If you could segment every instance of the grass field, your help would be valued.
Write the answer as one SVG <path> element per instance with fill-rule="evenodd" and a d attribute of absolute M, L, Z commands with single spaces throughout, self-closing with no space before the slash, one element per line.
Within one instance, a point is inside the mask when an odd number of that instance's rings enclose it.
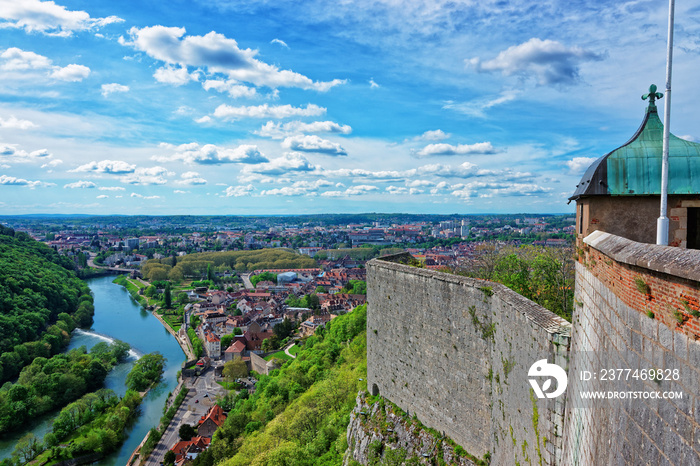
<path fill-rule="evenodd" d="M 278 351 L 278 352 L 271 354 L 264 358 L 264 359 L 268 361 L 273 358 L 277 358 L 286 361 L 293 359 L 289 356 L 283 351 Z"/>

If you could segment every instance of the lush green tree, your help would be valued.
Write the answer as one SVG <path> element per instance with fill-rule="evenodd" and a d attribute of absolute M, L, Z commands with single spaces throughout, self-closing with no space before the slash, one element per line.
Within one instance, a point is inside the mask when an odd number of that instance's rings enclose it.
<path fill-rule="evenodd" d="M 274 283 L 277 283 L 277 275 L 271 272 L 264 272 L 262 273 L 251 277 L 250 280 L 253 285 L 253 286 L 257 286 L 258 283 L 262 281 L 270 281 Z"/>
<path fill-rule="evenodd" d="M 234 359 L 225 363 L 222 373 L 228 382 L 232 382 L 239 378 L 247 377 L 248 371 L 246 363 L 239 357 L 235 357 Z"/>
<path fill-rule="evenodd" d="M 0 231 L 0 354 L 0 382 L 16 377 L 23 366 L 30 363 L 37 356 L 47 356 L 61 351 L 70 340 L 70 331 L 77 325 L 91 325 L 94 309 L 89 289 L 75 274 L 73 260 L 34 240 L 25 234 L 15 234 L 14 230 L 3 227 Z"/>
<path fill-rule="evenodd" d="M 295 323 L 290 320 L 285 318 L 282 322 L 274 326 L 273 330 L 278 339 L 282 340 L 290 336 L 296 328 Z"/>
<path fill-rule="evenodd" d="M 271 337 L 266 339 L 262 341 L 261 347 L 262 351 L 267 352 L 272 351 L 278 348 L 279 346 L 279 342 L 278 338 L 274 335 Z"/>
<path fill-rule="evenodd" d="M 226 334 L 221 337 L 221 339 L 220 343 L 222 351 L 230 346 L 234 338 L 234 334 Z"/>
<path fill-rule="evenodd" d="M 144 391 L 148 386 L 161 380 L 166 358 L 158 352 L 154 352 L 145 355 L 138 360 L 126 378 L 125 383 L 129 389 L 137 391 Z"/>
<path fill-rule="evenodd" d="M 173 466 L 176 458 L 176 454 L 171 450 L 169 450 L 165 453 L 164 458 L 164 465 L 167 466 Z"/>
<path fill-rule="evenodd" d="M 157 293 L 157 291 L 156 287 L 152 284 L 147 287 L 146 287 L 144 291 L 144 295 L 149 298 L 153 298 Z"/>
<path fill-rule="evenodd" d="M 170 282 L 167 282 L 165 287 L 164 294 L 164 307 L 168 309 L 172 308 L 172 295 Z"/>
<path fill-rule="evenodd" d="M 179 429 L 178 434 L 181 440 L 189 441 L 191 438 L 197 435 L 197 432 L 195 428 L 191 425 L 187 424 L 182 424 Z"/>

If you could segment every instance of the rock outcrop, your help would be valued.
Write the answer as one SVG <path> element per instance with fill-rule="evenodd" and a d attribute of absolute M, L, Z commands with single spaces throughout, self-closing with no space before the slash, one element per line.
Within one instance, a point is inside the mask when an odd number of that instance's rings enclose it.
<path fill-rule="evenodd" d="M 356 405 L 351 414 L 347 432 L 348 449 L 345 456 L 344 466 L 361 465 L 398 464 L 442 464 L 462 466 L 475 466 L 487 464 L 488 459 L 482 460 L 474 458 L 451 440 L 435 430 L 424 427 L 417 419 L 402 411 L 392 403 L 380 397 L 371 397 L 362 390 L 357 396 Z"/>

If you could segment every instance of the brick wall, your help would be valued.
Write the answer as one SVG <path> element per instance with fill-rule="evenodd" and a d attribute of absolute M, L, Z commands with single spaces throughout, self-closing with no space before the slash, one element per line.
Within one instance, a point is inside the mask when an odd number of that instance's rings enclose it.
<path fill-rule="evenodd" d="M 565 396 L 554 399 L 535 399 L 528 381 L 528 370 L 535 361 L 546 359 L 565 368 L 568 360 L 570 323 L 499 284 L 393 263 L 396 258 L 370 261 L 367 266 L 367 357 L 368 389 L 384 396 L 428 426 L 445 433 L 477 458 L 489 453 L 493 464 L 559 464 L 563 448 Z"/>
<path fill-rule="evenodd" d="M 698 305 L 698 284 L 700 277 L 700 252 L 639 243 L 598 231 L 585 238 L 578 251 L 579 261 L 576 265 L 576 286 L 564 433 L 565 442 L 563 464 L 573 465 L 622 464 L 700 464 L 700 345 L 698 341 L 698 319 L 692 316 Z M 637 398 L 585 400 L 581 393 L 592 392 L 638 393 Z M 634 377 L 635 371 L 651 370 L 678 375 L 677 379 L 655 381 Z M 659 400 L 642 394 L 680 392 L 683 398 Z M 601 373 L 610 369 L 626 370 L 615 380 L 602 380 Z M 588 380 L 582 380 L 583 371 L 598 375 Z"/>
<path fill-rule="evenodd" d="M 700 339 L 700 251 L 679 249 L 638 243 L 599 231 L 584 239 L 583 247 L 578 249 L 578 262 L 592 273 L 603 285 L 614 293 L 624 304 L 644 314 L 653 313 L 654 318 L 674 330 L 682 333 L 694 340 Z"/>

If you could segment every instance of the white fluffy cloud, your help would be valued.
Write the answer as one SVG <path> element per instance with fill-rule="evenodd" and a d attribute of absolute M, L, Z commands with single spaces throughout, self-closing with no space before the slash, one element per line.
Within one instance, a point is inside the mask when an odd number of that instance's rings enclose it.
<path fill-rule="evenodd" d="M 227 197 L 241 197 L 250 195 L 254 191 L 254 187 L 251 183 L 247 185 L 233 186 L 228 186 L 224 192 Z"/>
<path fill-rule="evenodd" d="M 326 113 L 326 108 L 320 107 L 314 104 L 307 104 L 306 108 L 300 107 L 294 107 L 290 105 L 285 105 L 271 106 L 266 104 L 255 106 L 240 106 L 236 107 L 223 104 L 215 109 L 214 116 L 226 120 L 235 120 L 243 118 L 275 118 L 279 119 L 297 116 L 318 116 Z"/>
<path fill-rule="evenodd" d="M 276 66 L 268 64 L 256 59 L 257 51 L 250 49 L 241 49 L 236 41 L 213 31 L 203 36 L 186 36 L 185 28 L 158 26 L 140 28 L 132 27 L 129 31 L 130 40 L 120 39 L 121 44 L 129 45 L 155 59 L 170 65 L 177 65 L 184 67 L 206 68 L 211 73 L 221 73 L 234 80 L 272 88 L 285 87 L 293 87 L 324 92 L 337 85 L 344 84 L 345 80 L 336 79 L 326 82 L 315 82 L 307 77 L 289 70 L 279 70 Z"/>
<path fill-rule="evenodd" d="M 202 83 L 203 88 L 208 91 L 212 89 L 222 93 L 226 93 L 233 98 L 242 98 L 240 97 L 249 98 L 254 97 L 257 93 L 256 88 L 243 85 L 235 80 L 207 80 Z"/>
<path fill-rule="evenodd" d="M 355 186 L 351 186 L 344 191 L 328 191 L 321 193 L 321 196 L 326 197 L 343 197 L 363 195 L 378 191 L 379 189 L 378 187 L 370 185 L 359 185 Z"/>
<path fill-rule="evenodd" d="M 315 196 L 319 188 L 324 187 L 333 186 L 332 182 L 325 180 L 317 180 L 312 182 L 310 181 L 302 180 L 294 183 L 290 186 L 265 190 L 261 191 L 262 196 L 270 195 L 285 196 L 299 196 L 304 195 Z"/>
<path fill-rule="evenodd" d="M 49 35 L 68 37 L 77 31 L 92 30 L 113 23 L 122 22 L 123 19 L 113 16 L 102 18 L 91 18 L 86 11 L 72 11 L 52 1 L 43 2 L 38 0 L 0 0 L 0 19 L 5 21 L 0 22 L 0 28 L 19 28 L 29 32 L 37 32 Z"/>
<path fill-rule="evenodd" d="M 109 83 L 107 84 L 102 84 L 101 87 L 102 91 L 102 95 L 105 97 L 113 93 L 122 93 L 127 92 L 130 90 L 129 86 L 123 85 L 116 83 Z"/>
<path fill-rule="evenodd" d="M 12 163 L 28 163 L 40 161 L 44 161 L 51 158 L 52 154 L 46 149 L 41 149 L 30 152 L 17 148 L 16 145 L 0 145 L 0 161 Z"/>
<path fill-rule="evenodd" d="M 124 187 L 120 187 L 117 186 L 113 187 L 99 187 L 98 189 L 102 191 L 124 191 L 125 189 Z"/>
<path fill-rule="evenodd" d="M 576 157 L 566 162 L 566 165 L 569 169 L 569 173 L 573 175 L 580 175 L 598 158 L 592 157 Z"/>
<path fill-rule="evenodd" d="M 95 188 L 96 184 L 94 182 L 88 181 L 80 180 L 75 182 L 64 185 L 64 188 L 79 189 Z"/>
<path fill-rule="evenodd" d="M 307 160 L 303 155 L 296 153 L 286 153 L 281 157 L 274 159 L 269 162 L 256 165 L 245 166 L 241 172 L 244 175 L 253 173 L 271 175 L 282 175 L 289 172 L 308 172 L 313 171 L 316 167 Z"/>
<path fill-rule="evenodd" d="M 52 61 L 46 57 L 30 51 L 25 51 L 16 47 L 11 47 L 1 52 L 0 57 L 4 60 L 0 68 L 9 71 L 20 71 L 51 68 Z"/>
<path fill-rule="evenodd" d="M 42 165 L 41 164 L 41 168 L 54 168 L 59 165 L 63 163 L 63 161 L 59 159 L 54 159 Z M 51 170 L 48 171 L 51 172 Z"/>
<path fill-rule="evenodd" d="M 201 177 L 201 176 L 198 172 L 190 171 L 181 174 L 181 180 L 174 181 L 176 184 L 185 185 L 203 185 L 207 183 L 207 180 Z"/>
<path fill-rule="evenodd" d="M 475 181 L 462 185 L 456 185 L 452 195 L 466 200 L 477 197 L 510 196 L 530 196 L 538 194 L 545 194 L 551 192 L 552 188 L 546 188 L 533 183 L 510 183 L 498 181 Z"/>
<path fill-rule="evenodd" d="M 297 121 L 293 121 L 285 123 L 276 123 L 272 121 L 268 121 L 262 128 L 254 133 L 258 135 L 275 139 L 282 139 L 291 135 L 305 133 L 325 133 L 348 134 L 352 133 L 352 128 L 348 125 L 343 125 L 330 121 L 319 121 L 308 123 Z"/>
<path fill-rule="evenodd" d="M 46 57 L 29 51 L 25 51 L 16 47 L 12 47 L 3 51 L 0 55 L 1 62 L 0 69 L 8 71 L 19 71 L 23 72 L 48 70 L 48 77 L 56 80 L 78 82 L 88 77 L 90 73 L 90 69 L 86 66 L 75 64 L 70 64 L 64 67 L 56 66 L 52 65 L 52 61 Z"/>
<path fill-rule="evenodd" d="M 49 185 L 40 181 L 30 181 L 22 178 L 18 178 L 10 176 L 4 175 L 0 175 L 0 185 L 4 185 L 25 186 L 31 188 L 39 186 L 46 186 Z"/>
<path fill-rule="evenodd" d="M 233 148 L 218 147 L 212 144 L 208 144 L 201 146 L 195 142 L 176 146 L 165 143 L 161 143 L 161 147 L 174 150 L 173 154 L 165 156 L 153 156 L 152 160 L 163 163 L 181 160 L 187 164 L 199 164 L 204 165 L 230 163 L 253 164 L 263 163 L 269 161 L 260 151 L 256 145 L 243 145 Z"/>
<path fill-rule="evenodd" d="M 162 197 L 157 195 L 145 196 L 144 195 L 137 193 L 132 193 L 131 192 L 130 197 L 134 198 L 147 199 L 145 200 L 155 199 L 159 199 Z"/>
<path fill-rule="evenodd" d="M 161 185 L 167 183 L 165 176 L 172 176 L 175 174 L 163 167 L 155 166 L 156 167 L 142 168 L 137 168 L 133 173 L 120 177 L 120 181 L 123 183 L 135 185 Z"/>
<path fill-rule="evenodd" d="M 434 141 L 438 141 L 443 140 L 448 138 L 452 135 L 439 129 L 435 130 L 430 130 L 425 132 L 416 138 L 416 140 Z"/>
<path fill-rule="evenodd" d="M 86 164 L 80 166 L 72 170 L 68 170 L 71 172 L 91 172 L 98 173 L 119 174 L 132 173 L 136 170 L 136 166 L 123 161 L 111 160 L 103 160 L 101 161 L 92 161 Z"/>
<path fill-rule="evenodd" d="M 430 144 L 415 153 L 419 157 L 442 156 L 462 155 L 485 154 L 493 154 L 497 152 L 490 142 L 482 142 L 469 145 L 454 145 L 443 143 Z"/>
<path fill-rule="evenodd" d="M 74 64 L 70 64 L 65 67 L 61 68 L 60 67 L 53 70 L 50 75 L 51 78 L 59 80 L 73 82 L 77 82 L 81 81 L 89 76 L 91 70 L 87 66 Z"/>
<path fill-rule="evenodd" d="M 271 44 L 278 44 L 286 48 L 289 48 L 288 44 L 286 44 L 283 40 L 276 38 L 270 41 Z"/>
<path fill-rule="evenodd" d="M 37 126 L 32 121 L 18 119 L 13 115 L 8 118 L 9 119 L 0 118 L 0 128 L 17 129 L 29 129 Z"/>
<path fill-rule="evenodd" d="M 577 80 L 579 63 L 586 61 L 602 59 L 599 55 L 579 47 L 568 47 L 556 41 L 533 38 L 528 41 L 518 45 L 512 46 L 498 54 L 496 58 L 484 62 L 479 58 L 468 59 L 464 62 L 479 72 L 500 72 L 506 76 L 515 75 L 534 75 L 540 85 L 563 84 L 571 84 Z"/>
<path fill-rule="evenodd" d="M 315 135 L 296 135 L 298 136 L 287 137 L 282 143 L 282 147 L 295 151 L 319 153 L 328 155 L 339 156 L 345 156 L 347 153 L 340 144 L 323 139 Z"/>
<path fill-rule="evenodd" d="M 167 65 L 157 69 L 153 76 L 159 82 L 176 86 L 181 86 L 189 82 L 198 80 L 198 75 L 195 73 L 189 73 L 186 67 L 182 66 L 179 67 L 175 66 Z"/>

